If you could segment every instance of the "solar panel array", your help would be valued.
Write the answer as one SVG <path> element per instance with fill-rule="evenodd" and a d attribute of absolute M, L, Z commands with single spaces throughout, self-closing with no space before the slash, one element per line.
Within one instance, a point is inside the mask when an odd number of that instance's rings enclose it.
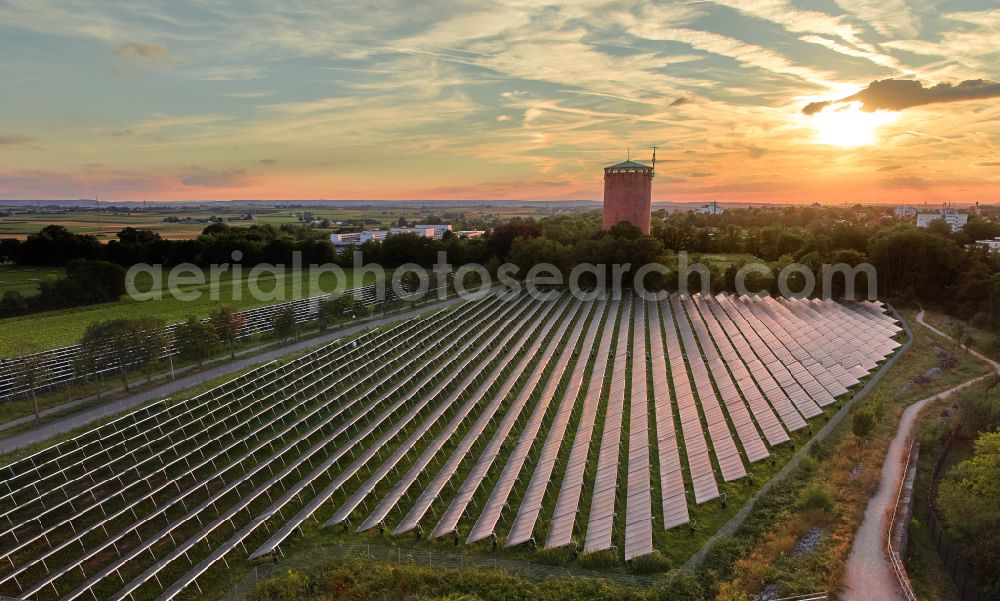
<path fill-rule="evenodd" d="M 325 347 L 284 364 L 269 364 L 187 401 L 150 405 L 0 469 L 0 595 L 38 599 L 122 599 L 133 595 L 169 599 L 198 588 L 198 578 L 231 562 L 267 556 L 295 543 L 297 530 L 321 527 L 435 538 L 454 537 L 455 544 L 491 540 L 501 547 L 534 542 L 552 548 L 579 542 L 585 551 L 618 550 L 626 560 L 655 552 L 662 531 L 688 523 L 691 507 L 719 497 L 721 482 L 737 479 L 763 459 L 896 349 L 899 328 L 879 304 L 716 296 L 579 300 L 564 294 L 552 301 L 491 296 Z"/>
<path fill-rule="evenodd" d="M 88 379 L 117 373 L 119 369 L 117 354 L 108 349 L 92 363 L 94 369 L 86 373 L 79 373 L 75 365 L 80 356 L 80 345 L 71 345 L 26 356 L 0 360 L 0 400 L 9 399 L 28 390 L 17 382 L 17 365 L 32 356 L 41 356 L 41 365 L 44 369 L 43 378 L 37 385 L 39 389 L 50 389 L 82 379 Z M 311 297 L 249 309 L 239 313 L 244 321 L 238 335 L 240 339 L 272 331 L 275 316 L 281 311 L 291 308 L 297 325 L 317 319 L 320 303 L 331 298 L 331 294 Z M 350 295 L 366 307 L 380 305 L 377 284 L 373 284 L 344 291 L 343 295 Z M 396 295 L 391 286 L 386 285 L 383 292 L 386 302 L 392 303 L 407 299 L 406 295 L 401 297 Z M 177 351 L 172 342 L 161 358 L 166 359 L 176 355 Z M 172 341 L 174 331 L 179 324 L 170 324 L 164 329 L 168 339 Z M 437 290 L 439 286 L 433 283 L 429 288 L 429 293 Z M 402 289 L 410 290 L 404 282 Z"/>

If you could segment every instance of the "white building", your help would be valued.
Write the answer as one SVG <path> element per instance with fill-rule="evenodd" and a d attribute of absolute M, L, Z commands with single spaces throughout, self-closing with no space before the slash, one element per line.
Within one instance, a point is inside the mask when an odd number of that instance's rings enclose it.
<path fill-rule="evenodd" d="M 900 205 L 895 207 L 894 211 L 895 217 L 908 217 L 917 215 L 917 209 L 913 207 Z"/>
<path fill-rule="evenodd" d="M 694 211 L 695 213 L 704 214 L 709 214 L 716 215 L 724 213 L 724 209 L 720 207 L 718 202 L 713 201 L 709 203 L 702 206 Z"/>
<path fill-rule="evenodd" d="M 336 246 L 360 245 L 370 240 L 384 240 L 389 233 L 388 231 L 380 230 L 367 230 L 369 231 L 345 233 L 335 233 L 330 235 L 331 242 Z"/>
<path fill-rule="evenodd" d="M 968 220 L 968 215 L 964 213 L 959 213 L 951 209 L 943 208 L 937 213 L 925 213 L 917 214 L 917 218 L 916 223 L 917 227 L 924 228 L 928 227 L 930 223 L 939 219 L 944 219 L 950 227 L 952 232 L 956 232 L 964 228 Z"/>
<path fill-rule="evenodd" d="M 449 223 L 442 225 L 417 225 L 410 227 L 394 227 L 387 230 L 368 230 L 360 232 L 342 233 L 331 234 L 330 239 L 334 246 L 340 247 L 352 245 L 359 245 L 371 240 L 382 241 L 391 235 L 404 234 L 413 234 L 422 237 L 441 239 L 446 231 L 451 231 L 452 227 Z"/>
<path fill-rule="evenodd" d="M 993 252 L 1000 252 L 1000 237 L 990 240 L 985 240 L 977 241 L 976 244 L 983 246 L 987 248 Z"/>

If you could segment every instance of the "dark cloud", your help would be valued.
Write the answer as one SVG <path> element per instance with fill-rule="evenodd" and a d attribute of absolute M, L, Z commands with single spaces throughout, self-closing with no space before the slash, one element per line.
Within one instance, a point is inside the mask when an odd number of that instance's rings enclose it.
<path fill-rule="evenodd" d="M 269 158 L 267 159 L 262 159 L 259 161 L 261 164 L 270 165 L 277 163 L 277 159 Z"/>
<path fill-rule="evenodd" d="M 134 135 L 134 132 L 129 129 L 121 130 L 111 132 L 111 137 L 125 137 Z"/>
<path fill-rule="evenodd" d="M 905 80 L 888 79 L 874 81 L 865 89 L 853 95 L 834 101 L 814 102 L 805 106 L 802 112 L 807 115 L 812 115 L 832 104 L 857 101 L 861 103 L 862 110 L 872 112 L 880 109 L 897 111 L 916 106 L 939 103 L 1000 97 L 1000 83 L 982 79 L 962 81 L 956 85 L 944 83 L 925 88 L 922 83 L 914 80 Z"/>
<path fill-rule="evenodd" d="M 891 171 L 896 170 L 902 167 L 901 165 L 885 165 L 880 167 L 876 170 L 881 171 Z"/>
<path fill-rule="evenodd" d="M 976 163 L 977 166 L 992 167 L 1000 166 L 1000 161 L 988 161 L 986 162 L 982 162 Z"/>
<path fill-rule="evenodd" d="M 708 177 L 714 175 L 714 173 L 710 172 L 692 172 L 691 177 L 699 178 L 702 177 Z"/>
<path fill-rule="evenodd" d="M 36 141 L 32 137 L 20 135 L 0 135 L 0 146 L 26 145 Z"/>
<path fill-rule="evenodd" d="M 181 178 L 181 183 L 187 186 L 214 187 L 233 187 L 244 186 L 249 183 L 249 177 L 245 170 L 237 168 L 221 170 L 211 170 L 200 167 L 191 167 L 188 174 Z"/>
<path fill-rule="evenodd" d="M 752 145 L 751 145 L 746 148 L 751 158 L 759 158 L 765 155 L 768 151 L 768 149 Z"/>
<path fill-rule="evenodd" d="M 689 102 L 689 100 L 683 97 L 679 97 L 669 104 L 670 107 L 680 106 Z"/>

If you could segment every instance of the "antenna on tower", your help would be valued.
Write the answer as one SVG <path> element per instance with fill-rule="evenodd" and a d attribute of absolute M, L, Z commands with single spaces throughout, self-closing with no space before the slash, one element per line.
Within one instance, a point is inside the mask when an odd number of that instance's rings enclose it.
<path fill-rule="evenodd" d="M 631 148 L 627 149 L 627 160 L 630 160 L 630 149 Z"/>
<path fill-rule="evenodd" d="M 655 172 L 656 151 L 657 147 L 657 146 L 653 145 L 655 146 L 652 146 L 652 168 Z"/>

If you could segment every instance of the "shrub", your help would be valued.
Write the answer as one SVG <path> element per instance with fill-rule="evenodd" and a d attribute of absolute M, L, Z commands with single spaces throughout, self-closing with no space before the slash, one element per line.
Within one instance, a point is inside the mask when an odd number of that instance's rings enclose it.
<path fill-rule="evenodd" d="M 699 575 L 692 571 L 674 569 L 670 571 L 657 581 L 653 588 L 654 598 L 663 601 L 702 601 L 706 596 L 706 591 Z"/>
<path fill-rule="evenodd" d="M 655 552 L 633 558 L 628 564 L 634 572 L 640 574 L 653 574 L 666 572 L 671 568 L 671 564 L 669 560 L 658 552 L 654 551 Z"/>
<path fill-rule="evenodd" d="M 816 484 L 806 488 L 801 492 L 798 503 L 798 508 L 802 510 L 820 510 L 828 514 L 832 512 L 834 503 L 831 495 L 822 485 Z"/>
<path fill-rule="evenodd" d="M 581 566 L 587 569 L 605 569 L 617 567 L 620 563 L 619 557 L 611 550 L 603 550 L 590 553 L 580 554 L 579 561 Z"/>

